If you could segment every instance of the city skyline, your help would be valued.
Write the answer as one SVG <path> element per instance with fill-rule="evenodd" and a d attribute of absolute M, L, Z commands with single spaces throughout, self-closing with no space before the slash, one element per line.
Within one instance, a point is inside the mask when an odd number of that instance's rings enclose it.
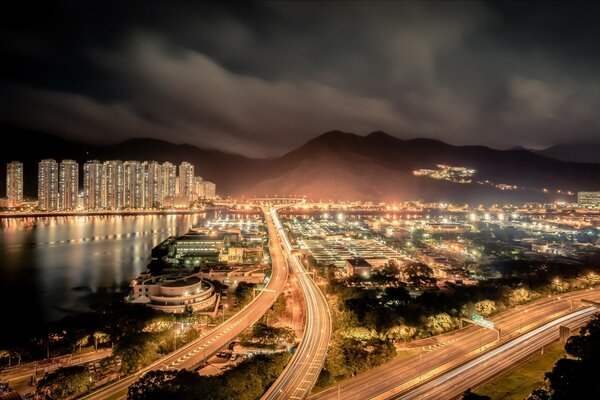
<path fill-rule="evenodd" d="M 103 163 L 97 160 L 86 161 L 83 166 L 83 184 L 80 191 L 79 163 L 70 159 L 61 160 L 60 165 L 54 158 L 39 161 L 38 168 L 37 202 L 39 211 L 73 211 L 77 209 L 89 211 L 129 209 L 156 209 L 167 205 L 187 208 L 191 202 L 200 199 L 212 199 L 216 197 L 216 184 L 194 175 L 194 166 L 186 161 L 180 165 L 180 175 L 176 175 L 176 166 L 168 161 L 161 164 L 155 161 L 132 161 L 110 160 Z M 1 207 L 18 210 L 24 206 L 23 189 L 23 164 L 17 161 L 6 163 L 6 184 L 7 202 Z"/>
<path fill-rule="evenodd" d="M 580 1 L 414 0 L 235 1 L 65 0 L 38 2 L 7 2 L 0 31 L 2 62 L 0 129 L 4 142 L 0 156 L 0 298 L 5 323 L 0 331 L 0 398 L 33 400 L 148 400 L 152 399 L 275 400 L 523 400 L 600 399 L 600 189 L 600 23 L 600 3 Z"/>

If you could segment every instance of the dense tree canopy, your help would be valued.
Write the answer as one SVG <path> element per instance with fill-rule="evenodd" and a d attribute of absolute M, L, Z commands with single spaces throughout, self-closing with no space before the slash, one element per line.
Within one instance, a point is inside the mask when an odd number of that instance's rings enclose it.
<path fill-rule="evenodd" d="M 50 398 L 60 400 L 79 396 L 87 392 L 92 387 L 92 377 L 85 366 L 70 366 L 59 369 L 45 376 L 39 383 L 37 389 L 38 394 L 47 396 Z"/>
<path fill-rule="evenodd" d="M 600 399 L 600 386 L 597 381 L 600 374 L 600 315 L 597 315 L 580 331 L 579 335 L 573 336 L 566 342 L 565 349 L 572 358 L 564 358 L 557 361 L 552 371 L 546 373 L 550 390 L 538 390 L 532 394 L 533 398 L 538 399 L 566 400 L 575 399 Z"/>
<path fill-rule="evenodd" d="M 157 371 L 148 373 L 129 388 L 128 400 L 161 400 L 165 399 L 190 400 L 202 399 L 223 400 L 229 399 L 244 400 L 254 400 L 260 398 L 265 391 L 277 378 L 289 360 L 290 354 L 285 352 L 268 355 L 258 355 L 249 360 L 245 360 L 235 368 L 227 371 L 220 375 L 205 377 L 193 372 L 183 370 L 179 371 Z"/>

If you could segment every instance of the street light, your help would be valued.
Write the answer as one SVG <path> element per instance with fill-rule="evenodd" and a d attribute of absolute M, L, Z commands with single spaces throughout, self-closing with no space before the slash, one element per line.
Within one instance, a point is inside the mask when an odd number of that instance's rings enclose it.
<path fill-rule="evenodd" d="M 522 311 L 520 317 L 520 327 L 519 332 L 522 333 L 523 325 L 523 313 L 528 312 L 528 310 L 526 309 Z"/>

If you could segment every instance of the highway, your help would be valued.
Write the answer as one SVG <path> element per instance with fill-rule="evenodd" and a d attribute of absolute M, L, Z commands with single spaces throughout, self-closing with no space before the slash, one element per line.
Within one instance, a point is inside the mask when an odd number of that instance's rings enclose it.
<path fill-rule="evenodd" d="M 283 252 L 279 233 L 274 224 L 279 222 L 271 217 L 277 213 L 263 208 L 269 236 L 269 246 L 272 264 L 272 274 L 265 291 L 259 292 L 253 300 L 241 310 L 202 337 L 189 343 L 134 374 L 107 385 L 81 398 L 86 399 L 125 398 L 128 387 L 147 371 L 170 369 L 193 369 L 201 364 L 206 359 L 215 354 L 238 336 L 246 329 L 256 323 L 273 304 L 280 293 L 284 290 L 288 274 L 288 267 Z"/>
<path fill-rule="evenodd" d="M 288 258 L 292 272 L 297 279 L 305 299 L 306 319 L 304 334 L 297 349 L 289 363 L 276 381 L 263 396 L 262 400 L 289 399 L 304 399 L 308 394 L 314 385 L 324 364 L 331 335 L 331 318 L 326 300 L 321 291 L 304 268 L 299 258 L 292 254 L 292 248 L 274 209 L 271 213 L 280 235 L 284 250 Z"/>
<path fill-rule="evenodd" d="M 449 399 L 459 396 L 470 387 L 474 387 L 483 382 L 499 374 L 530 355 L 559 338 L 559 326 L 564 325 L 573 329 L 584 325 L 598 310 L 594 307 L 590 307 L 575 311 L 567 315 L 545 324 L 498 347 L 453 370 L 442 375 L 406 393 L 400 393 L 391 396 L 387 393 L 374 399 L 436 400 Z"/>
<path fill-rule="evenodd" d="M 352 399 L 362 399 L 373 398 L 387 392 L 391 393 L 404 392 L 435 376 L 439 375 L 481 354 L 492 346 L 498 344 L 497 332 L 471 325 L 463 329 L 433 338 L 414 341 L 406 346 L 416 353 L 408 357 L 393 360 L 354 378 L 341 382 L 339 386 L 332 387 L 327 390 L 311 395 L 309 399 Z M 578 300 L 585 299 L 596 301 L 600 300 L 600 288 L 577 291 L 547 298 L 506 311 L 491 319 L 501 331 L 501 344 L 523 333 L 555 319 L 564 313 L 584 307 Z"/>

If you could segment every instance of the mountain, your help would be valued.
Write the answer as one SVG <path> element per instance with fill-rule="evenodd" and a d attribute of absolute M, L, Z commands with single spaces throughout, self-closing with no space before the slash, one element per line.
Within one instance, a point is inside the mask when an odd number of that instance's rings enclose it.
<path fill-rule="evenodd" d="M 581 143 L 579 144 L 558 144 L 542 150 L 537 151 L 537 153 L 548 157 L 563 161 L 576 162 L 596 163 L 600 163 L 600 143 Z"/>
<path fill-rule="evenodd" d="M 196 174 L 215 182 L 219 194 L 235 196 L 302 194 L 314 199 L 367 200 L 414 200 L 480 203 L 496 203 L 534 201 L 574 200 L 573 196 L 557 195 L 556 191 L 600 190 L 600 164 L 590 164 L 565 162 L 546 157 L 528 150 L 496 150 L 481 146 L 455 146 L 431 139 L 402 140 L 382 132 L 376 132 L 363 136 L 337 131 L 328 132 L 313 139 L 302 146 L 278 158 L 255 159 L 211 149 L 202 149 L 186 144 L 179 145 L 155 139 L 131 139 L 118 144 L 101 146 L 65 140 L 45 133 L 4 127 L 0 130 L 12 138 L 10 150 L 0 153 L 0 163 L 16 160 L 24 161 L 26 194 L 34 197 L 37 186 L 37 162 L 43 158 L 72 158 L 82 163 L 90 159 L 152 160 L 179 163 L 186 160 L 196 165 Z M 473 180 L 526 187 L 522 190 L 500 190 L 489 184 L 463 184 L 414 175 L 412 171 L 423 168 L 435 169 L 437 164 L 467 167 L 477 170 Z M 0 178 L 4 182 L 5 168 L 0 168 Z M 550 194 L 543 193 L 542 188 L 549 188 Z"/>
<path fill-rule="evenodd" d="M 252 190 L 256 194 L 279 192 L 280 193 L 305 194 L 312 198 L 333 199 L 408 200 L 416 199 L 461 202 L 494 202 L 569 199 L 563 196 L 557 196 L 556 190 L 567 191 L 600 189 L 600 183 L 596 177 L 600 175 L 600 165 L 561 162 L 524 150 L 496 150 L 481 146 L 453 146 L 436 140 L 426 139 L 400 140 L 383 132 L 374 132 L 364 137 L 344 132 L 332 131 L 315 138 L 299 148 L 274 161 L 267 175 Z M 465 184 L 414 176 L 412 171 L 423 168 L 435 169 L 437 164 L 468 167 L 476 170 L 475 179 L 482 181 L 488 180 L 496 184 L 506 184 L 522 186 L 531 190 L 503 191 L 489 185 Z M 555 191 L 552 196 L 542 192 L 543 187 Z"/>
<path fill-rule="evenodd" d="M 22 129 L 12 126 L 0 126 L 3 137 L 10 137 L 10 145 L 5 147 L 0 153 L 0 182 L 5 182 L 6 169 L 3 165 L 14 160 L 24 162 L 24 180 L 25 196 L 37 197 L 37 164 L 43 158 L 66 159 L 74 159 L 82 165 L 87 160 L 97 159 L 102 161 L 114 159 L 125 160 L 155 160 L 161 162 L 170 161 L 178 165 L 183 161 L 194 162 L 196 169 L 196 175 L 201 176 L 205 179 L 216 182 L 220 193 L 237 193 L 241 182 L 247 182 L 262 174 L 264 169 L 267 168 L 270 160 L 266 159 L 261 160 L 210 149 L 203 149 L 187 144 L 175 144 L 160 140 L 147 138 L 131 139 L 112 145 L 94 145 L 62 139 L 57 136 L 38 131 Z M 3 183 L 0 187 L 0 197 L 5 195 L 5 186 Z M 82 184 L 82 168 L 80 168 L 80 180 Z"/>

